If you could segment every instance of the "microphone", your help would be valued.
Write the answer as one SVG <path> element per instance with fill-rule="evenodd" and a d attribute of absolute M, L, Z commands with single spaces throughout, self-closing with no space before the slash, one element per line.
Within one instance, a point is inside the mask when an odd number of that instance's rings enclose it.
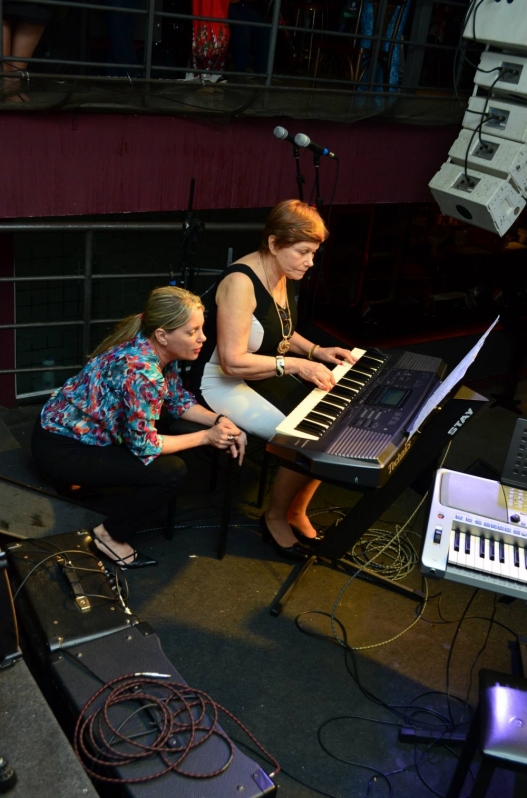
<path fill-rule="evenodd" d="M 302 133 L 300 133 L 295 136 L 294 140 L 297 145 L 301 147 L 307 148 L 317 155 L 324 155 L 338 160 L 337 156 L 326 148 L 319 145 L 310 140 L 308 136 Z"/>
<path fill-rule="evenodd" d="M 295 139 L 284 127 L 278 126 L 274 129 L 273 133 L 275 137 L 282 140 L 286 140 L 295 145 Z"/>

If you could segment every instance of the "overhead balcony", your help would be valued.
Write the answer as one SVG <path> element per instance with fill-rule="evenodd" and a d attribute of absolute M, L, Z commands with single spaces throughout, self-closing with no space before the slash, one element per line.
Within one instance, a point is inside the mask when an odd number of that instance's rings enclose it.
<path fill-rule="evenodd" d="M 459 124 L 463 113 L 462 100 L 470 93 L 479 44 L 461 48 L 461 32 L 469 0 L 398 0 L 354 0 L 311 2 L 268 0 L 225 4 L 226 17 L 192 16 L 196 3 L 167 0 L 108 0 L 107 4 L 61 0 L 0 0 L 0 11 L 13 29 L 25 5 L 29 16 L 47 8 L 50 17 L 32 55 L 24 59 L 0 41 L 0 57 L 4 70 L 0 110 L 6 112 L 77 110 L 81 111 L 168 115 L 227 121 L 235 117 L 263 117 L 282 116 L 349 123 L 369 118 L 426 125 Z"/>

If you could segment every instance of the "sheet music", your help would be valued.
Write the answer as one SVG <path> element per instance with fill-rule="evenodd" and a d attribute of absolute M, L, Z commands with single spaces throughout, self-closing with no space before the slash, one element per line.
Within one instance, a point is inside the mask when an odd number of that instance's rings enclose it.
<path fill-rule="evenodd" d="M 484 344 L 487 337 L 500 319 L 499 315 L 493 323 L 482 336 L 474 346 L 448 376 L 435 390 L 430 396 L 408 428 L 409 438 L 416 432 L 434 408 L 441 404 L 444 399 L 457 383 L 461 382 L 469 367 L 473 362 Z"/>

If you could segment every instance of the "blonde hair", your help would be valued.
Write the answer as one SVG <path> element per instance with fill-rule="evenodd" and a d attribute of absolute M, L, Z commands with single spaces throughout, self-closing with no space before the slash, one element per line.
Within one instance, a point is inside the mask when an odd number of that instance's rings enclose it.
<path fill-rule="evenodd" d="M 299 200 L 284 200 L 274 207 L 267 218 L 260 247 L 260 252 L 264 253 L 269 251 L 269 236 L 275 236 L 274 245 L 278 250 L 303 241 L 308 241 L 316 243 L 321 243 L 326 240 L 329 234 L 324 222 L 315 208 Z"/>
<path fill-rule="evenodd" d="M 186 324 L 195 311 L 205 309 L 200 298 L 183 288 L 168 286 L 164 286 L 153 290 L 148 297 L 144 312 L 140 314 L 135 314 L 127 317 L 117 324 L 113 332 L 105 338 L 89 357 L 93 357 L 117 345 L 133 338 L 140 332 L 148 339 L 156 329 L 161 328 L 168 332 L 172 331 Z"/>

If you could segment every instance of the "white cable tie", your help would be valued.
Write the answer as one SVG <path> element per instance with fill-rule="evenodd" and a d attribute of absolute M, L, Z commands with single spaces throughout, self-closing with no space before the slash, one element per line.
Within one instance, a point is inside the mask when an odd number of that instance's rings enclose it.
<path fill-rule="evenodd" d="M 172 674 L 165 674 L 153 672 L 139 672 L 132 674 L 136 677 L 144 676 L 145 677 L 152 677 L 168 679 L 168 678 L 172 678 Z"/>

